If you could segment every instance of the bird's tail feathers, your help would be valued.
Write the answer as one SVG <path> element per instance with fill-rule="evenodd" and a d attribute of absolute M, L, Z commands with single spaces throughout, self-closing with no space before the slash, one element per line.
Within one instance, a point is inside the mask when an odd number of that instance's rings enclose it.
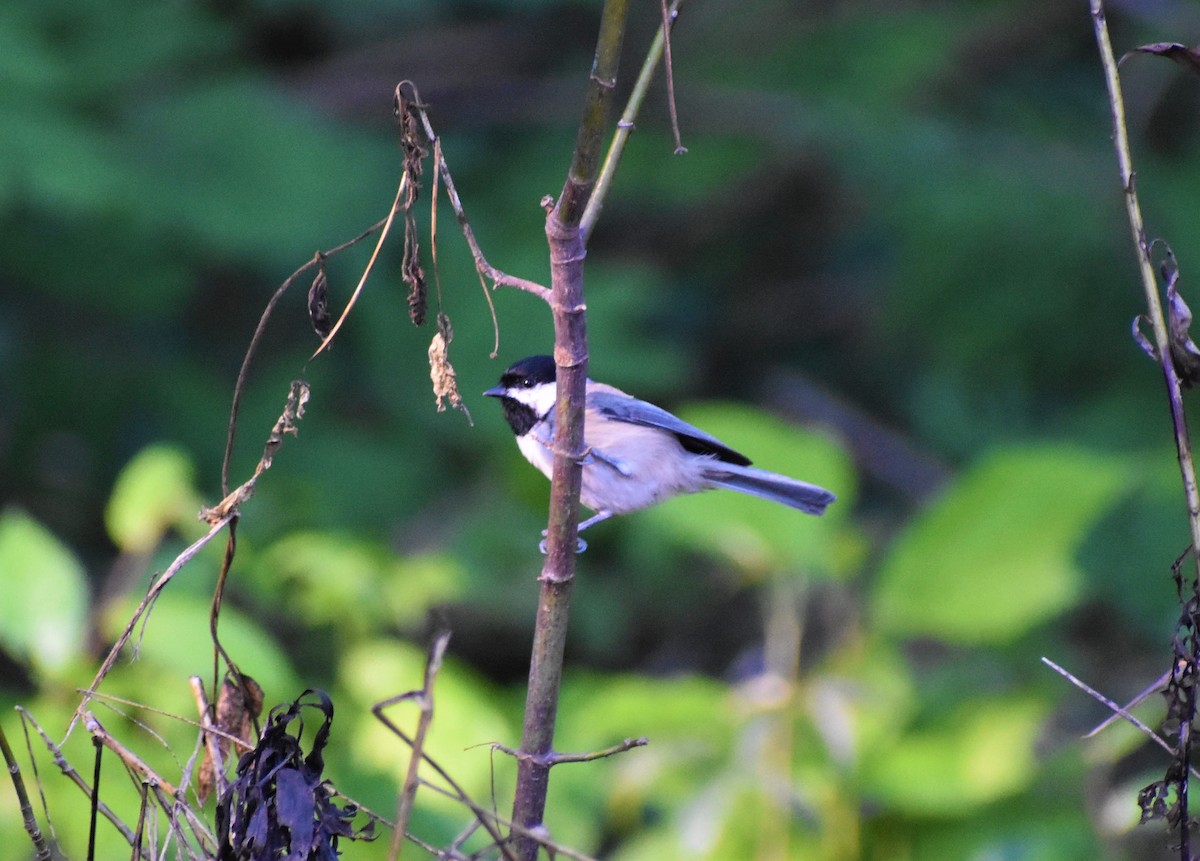
<path fill-rule="evenodd" d="M 705 477 L 712 485 L 755 496 L 795 508 L 810 514 L 819 515 L 823 514 L 827 506 L 836 500 L 835 494 L 819 486 L 755 468 L 722 462 L 706 471 Z"/>

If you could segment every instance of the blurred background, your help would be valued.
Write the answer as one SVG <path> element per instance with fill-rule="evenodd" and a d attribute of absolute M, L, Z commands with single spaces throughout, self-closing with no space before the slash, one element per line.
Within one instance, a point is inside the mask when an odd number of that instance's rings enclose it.
<path fill-rule="evenodd" d="M 597 526 L 581 559 L 557 747 L 581 752 L 648 735 L 650 747 L 553 773 L 547 825 L 560 843 L 611 859 L 1119 859 L 1176 857 L 1162 821 L 1138 827 L 1137 790 L 1162 776 L 1167 756 L 1126 725 L 1083 740 L 1106 712 L 1039 662 L 1047 655 L 1116 700 L 1127 701 L 1169 669 L 1178 608 L 1170 567 L 1188 540 L 1162 377 L 1129 336 L 1143 305 L 1117 177 L 1103 80 L 1086 3 L 687 1 L 672 42 L 684 156 L 674 156 L 663 81 L 656 81 L 590 244 L 587 277 L 592 375 L 679 412 L 767 467 L 831 487 L 841 499 L 820 521 L 726 493 L 683 499 Z M 12 705 L 26 705 L 54 739 L 153 576 L 203 531 L 195 511 L 216 502 L 233 382 L 259 316 L 276 286 L 314 254 L 351 238 L 387 214 L 401 171 L 391 92 L 402 78 L 419 86 L 480 245 L 496 268 L 548 284 L 541 198 L 562 189 L 595 40 L 599 3 L 286 0 L 42 0 L 0 5 L 0 722 L 15 744 L 22 736 Z M 439 625 L 452 629 L 431 751 L 477 799 L 510 809 L 512 769 L 479 744 L 518 741 L 549 484 L 520 458 L 498 408 L 480 395 L 511 361 L 552 347 L 548 309 L 527 293 L 496 292 L 499 343 L 468 252 L 443 199 L 437 243 L 443 309 L 455 327 L 451 355 L 469 414 L 435 411 L 426 352 L 434 329 L 409 324 L 397 231 L 333 349 L 314 361 L 304 277 L 280 303 L 249 377 L 230 481 L 248 479 L 295 377 L 311 382 L 310 409 L 245 508 L 221 625 L 224 643 L 275 705 L 320 686 L 337 705 L 327 773 L 346 794 L 389 816 L 408 750 L 369 716 L 371 703 L 419 686 L 425 645 Z M 139 636 L 140 654 L 109 677 L 97 717 L 176 782 L 195 741 L 188 674 L 212 675 L 207 615 L 222 548 L 210 547 L 170 585 Z M 1150 235 L 1169 240 L 1180 261 L 1184 297 L 1200 264 L 1194 200 L 1200 184 L 1200 80 L 1164 59 L 1136 56 L 1122 66 L 1135 162 Z M 1200 11 L 1192 2 L 1107 3 L 1117 54 L 1152 41 L 1196 42 Z M 87 804 L 40 748 L 38 765 L 57 835 L 71 857 L 84 857 Z M 658 3 L 634 3 L 615 106 L 619 110 L 658 24 Z M 463 808 L 422 795 L 412 831 L 443 846 L 469 821 Z M 371 251 L 366 242 L 329 263 L 330 305 L 343 307 Z M 0 786 L 0 843 L 27 846 L 9 783 Z M 114 779 L 105 800 L 132 822 L 136 794 Z M 91 747 L 78 732 L 63 751 L 86 773 Z M 346 858 L 384 858 L 382 842 L 344 847 Z M 1163 704 L 1152 695 L 1137 713 L 1156 726 Z M 107 858 L 129 852 L 103 827 Z"/>

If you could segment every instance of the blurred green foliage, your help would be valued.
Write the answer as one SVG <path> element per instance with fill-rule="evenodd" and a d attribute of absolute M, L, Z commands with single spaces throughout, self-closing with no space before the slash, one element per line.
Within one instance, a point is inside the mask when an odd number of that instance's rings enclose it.
<path fill-rule="evenodd" d="M 686 498 L 599 526 L 581 563 L 558 738 L 562 751 L 592 751 L 643 735 L 650 746 L 554 771 L 547 822 L 557 841 L 614 859 L 1068 859 L 1165 857 L 1169 840 L 1157 824 L 1136 829 L 1135 790 L 1161 772 L 1163 757 L 1127 726 L 1079 741 L 1104 712 L 1038 663 L 1047 654 L 1121 701 L 1164 672 L 1175 613 L 1170 565 L 1188 543 L 1165 406 L 1156 372 L 1127 336 L 1140 305 L 1112 155 L 1103 86 L 1085 5 L 1003 0 L 967 4 L 689 0 L 673 41 L 685 157 L 673 158 L 661 82 L 646 105 L 591 244 L 587 279 L 593 375 L 677 410 L 765 466 L 834 488 L 840 501 L 820 520 L 727 493 Z M 0 8 L 0 423 L 0 721 L 12 742 L 22 737 L 11 705 L 24 704 L 57 742 L 106 647 L 124 627 L 151 578 L 205 530 L 192 515 L 221 497 L 220 468 L 234 378 L 261 311 L 276 286 L 315 252 L 353 237 L 385 214 L 399 177 L 391 89 L 409 77 L 427 102 L 475 232 L 494 266 L 527 278 L 549 280 L 540 199 L 562 187 L 595 33 L 595 4 L 218 0 L 189 4 L 44 0 Z M 390 817 L 408 750 L 369 714 L 373 703 L 420 686 L 429 631 L 449 625 L 454 639 L 439 681 L 431 751 L 477 801 L 507 813 L 513 766 L 487 744 L 517 742 L 547 486 L 519 457 L 499 413 L 478 395 L 510 360 L 550 348 L 550 315 L 528 294 L 495 293 L 500 355 L 492 362 L 492 317 L 444 199 L 439 205 L 438 268 L 460 384 L 474 421 L 432 409 L 424 332 L 408 325 L 396 234 L 334 349 L 314 361 L 302 282 L 282 299 L 250 374 L 229 481 L 248 478 L 295 376 L 313 384 L 310 409 L 245 507 L 220 627 L 224 647 L 265 687 L 268 707 L 317 685 L 337 706 L 326 770 L 341 790 Z M 208 617 L 222 539 L 191 561 L 157 602 L 92 707 L 106 728 L 178 783 L 196 740 L 188 675 L 213 672 Z M 1194 221 L 1200 84 L 1167 62 L 1139 56 L 1123 65 L 1140 187 L 1152 234 L 1171 241 L 1187 284 L 1200 252 Z M 1140 19 L 1132 7 L 1109 10 L 1118 50 L 1161 39 L 1187 41 L 1200 21 L 1191 5 L 1168 1 Z M 35 742 L 40 786 L 68 857 L 84 857 L 87 805 Z M 412 831 L 446 845 L 468 821 L 464 809 L 423 791 Z M 370 252 L 365 243 L 328 263 L 332 307 L 343 307 Z M 632 75 L 659 13 L 636 3 L 623 68 Z M 25 846 L 11 784 L 0 783 L 0 846 Z M 138 797 L 109 759 L 104 800 L 131 822 Z M 62 752 L 88 774 L 91 745 L 77 729 Z M 99 857 L 126 857 L 119 836 L 102 826 Z M 346 858 L 384 858 L 382 842 L 344 847 Z M 388 713 L 411 731 L 416 709 L 399 702 Z M 1152 698 L 1138 712 L 1152 724 L 1162 712 Z"/>

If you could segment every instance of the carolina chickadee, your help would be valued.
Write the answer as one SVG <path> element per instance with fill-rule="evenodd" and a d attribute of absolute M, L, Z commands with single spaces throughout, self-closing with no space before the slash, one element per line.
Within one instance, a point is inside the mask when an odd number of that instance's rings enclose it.
<path fill-rule="evenodd" d="M 752 461 L 710 435 L 662 409 L 615 388 L 589 379 L 586 384 L 585 437 L 581 501 L 596 514 L 579 525 L 580 531 L 615 514 L 624 514 L 681 494 L 723 487 L 776 502 L 819 516 L 837 497 L 827 489 L 748 466 Z M 512 365 L 485 395 L 500 398 L 505 418 L 515 434 L 522 455 L 549 478 L 552 474 L 552 446 L 555 430 L 556 368 L 552 356 L 529 357 Z"/>

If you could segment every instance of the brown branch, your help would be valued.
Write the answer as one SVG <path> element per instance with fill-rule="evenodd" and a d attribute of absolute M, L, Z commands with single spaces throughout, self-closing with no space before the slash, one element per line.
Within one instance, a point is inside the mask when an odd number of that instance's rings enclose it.
<path fill-rule="evenodd" d="M 310 361 L 326 349 L 338 332 L 357 301 L 374 267 L 383 244 L 386 240 L 401 200 L 411 180 L 408 173 L 403 173 L 392 206 L 387 217 L 382 220 L 380 234 L 371 255 L 349 300 L 331 329 L 310 357 Z"/>
<path fill-rule="evenodd" d="M 539 842 L 528 833 L 541 834 L 551 767 L 537 760 L 552 752 L 575 566 L 584 444 L 584 415 L 588 354 L 583 269 L 586 250 L 580 222 L 597 178 L 602 140 L 608 124 L 608 110 L 616 80 L 630 0 L 606 0 L 601 17 L 596 51 L 571 166 L 557 203 L 549 210 L 546 221 L 552 279 L 551 307 L 554 321 L 557 389 L 556 422 L 546 557 L 539 580 L 540 589 L 514 799 L 512 842 L 521 861 L 536 860 Z"/>
<path fill-rule="evenodd" d="M 160 775 L 132 751 L 110 734 L 90 712 L 85 714 L 85 726 L 95 741 L 114 753 L 128 770 L 140 777 L 154 794 L 159 805 L 169 816 L 180 839 L 186 839 L 174 817 L 174 811 L 182 811 L 186 823 L 202 849 L 210 855 L 215 852 L 216 841 L 209 829 L 186 803 L 178 789 Z"/>
<path fill-rule="evenodd" d="M 424 749 L 427 733 L 433 719 L 434 707 L 433 687 L 441 667 L 449 640 L 449 632 L 443 632 L 436 637 L 428 655 L 422 689 L 386 700 L 373 706 L 374 713 L 400 701 L 411 700 L 417 703 L 420 713 L 417 729 L 411 747 L 412 752 L 398 803 L 392 841 L 389 851 L 389 861 L 395 861 L 399 858 L 413 807 L 418 785 L 418 772 Z"/>

